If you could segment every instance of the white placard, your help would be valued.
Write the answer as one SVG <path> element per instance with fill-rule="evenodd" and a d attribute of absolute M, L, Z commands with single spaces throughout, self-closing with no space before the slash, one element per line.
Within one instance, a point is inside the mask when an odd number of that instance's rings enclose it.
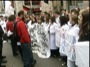
<path fill-rule="evenodd" d="M 78 67 L 89 67 L 89 41 L 84 41 L 82 42 L 77 42 L 75 46 L 76 59 L 76 65 L 78 65 Z"/>
<path fill-rule="evenodd" d="M 37 55 L 41 58 L 49 58 L 50 56 L 50 50 L 48 41 L 48 37 L 47 32 L 45 32 L 44 26 L 39 24 L 37 24 L 32 27 L 34 28 L 30 28 L 31 40 L 32 44 L 31 42 L 33 52 L 39 54 Z"/>

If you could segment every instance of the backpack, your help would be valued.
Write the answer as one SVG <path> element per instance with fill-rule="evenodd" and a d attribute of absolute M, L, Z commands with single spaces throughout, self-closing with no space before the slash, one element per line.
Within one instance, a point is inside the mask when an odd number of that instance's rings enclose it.
<path fill-rule="evenodd" d="M 13 33 L 15 41 L 20 42 L 20 37 L 18 36 L 17 27 L 16 27 L 18 22 L 21 21 L 20 19 L 19 21 L 15 22 L 14 26 L 14 30 Z"/>

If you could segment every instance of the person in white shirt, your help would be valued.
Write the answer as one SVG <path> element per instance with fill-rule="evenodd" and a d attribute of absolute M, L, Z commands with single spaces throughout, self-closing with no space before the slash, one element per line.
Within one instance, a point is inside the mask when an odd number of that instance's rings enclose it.
<path fill-rule="evenodd" d="M 59 50 L 60 56 L 59 60 L 63 60 L 65 62 L 61 64 L 63 65 L 67 65 L 67 44 L 65 42 L 66 39 L 65 36 L 68 36 L 66 34 L 71 27 L 71 25 L 70 21 L 68 21 L 62 24 L 60 25 L 62 25 L 60 29 L 60 36 L 61 34 L 60 39 L 60 43 Z M 64 36 L 64 39 L 63 37 Z"/>
<path fill-rule="evenodd" d="M 43 25 L 46 32 L 48 32 L 49 22 L 49 16 L 47 16 L 44 23 L 41 24 Z"/>
<path fill-rule="evenodd" d="M 50 23 L 48 30 L 49 34 L 50 45 L 51 53 L 51 57 L 55 57 L 59 54 L 57 53 L 58 47 L 56 46 L 55 35 L 55 27 L 57 26 L 55 22 L 55 17 L 52 17 L 49 19 Z"/>
<path fill-rule="evenodd" d="M 68 50 L 67 59 L 67 66 L 70 67 L 76 67 L 75 62 L 75 52 L 74 45 L 78 40 L 79 36 L 78 38 L 79 31 L 78 18 L 78 12 L 74 9 L 72 10 L 71 11 L 71 16 L 70 14 L 71 19 L 70 17 L 71 28 L 70 28 L 67 33 L 68 35 L 68 48 L 67 52 Z M 72 49 L 72 47 L 73 47 L 73 48 Z"/>

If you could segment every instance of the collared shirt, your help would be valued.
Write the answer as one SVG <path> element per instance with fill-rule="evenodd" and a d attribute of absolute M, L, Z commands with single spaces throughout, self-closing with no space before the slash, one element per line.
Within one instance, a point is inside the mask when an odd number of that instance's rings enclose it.
<path fill-rule="evenodd" d="M 17 18 L 16 21 L 19 21 L 16 26 L 17 31 L 18 35 L 20 37 L 20 41 L 21 43 L 30 43 L 31 42 L 30 35 L 29 36 L 28 30 L 24 22 L 21 18 Z M 20 20 L 20 21 L 19 21 Z"/>

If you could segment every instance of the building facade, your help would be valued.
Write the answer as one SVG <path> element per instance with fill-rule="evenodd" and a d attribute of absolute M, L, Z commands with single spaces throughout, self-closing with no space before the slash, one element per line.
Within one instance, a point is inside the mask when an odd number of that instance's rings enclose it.
<path fill-rule="evenodd" d="M 14 1 L 14 6 L 16 13 L 21 10 L 24 10 L 26 13 L 28 9 L 30 12 L 31 10 L 35 11 L 35 10 L 38 11 L 40 9 L 39 2 L 34 1 L 34 2 L 26 0 L 24 1 Z M 36 9 L 37 9 L 38 10 L 36 10 Z"/>
<path fill-rule="evenodd" d="M 53 11 L 52 1 L 48 1 L 50 2 L 47 4 L 43 1 L 38 0 L 40 1 L 36 1 L 32 0 L 34 1 L 30 1 L 26 0 L 28 1 L 24 0 L 26 1 L 14 1 L 14 7 L 16 11 L 16 13 L 20 10 L 24 9 L 25 7 L 28 8 L 28 9 L 33 11 L 34 12 L 44 11 L 48 12 L 49 11 Z"/>
<path fill-rule="evenodd" d="M 89 5 L 89 1 L 85 0 L 78 0 L 80 1 L 74 0 L 75 1 L 69 0 L 68 1 L 62 0 L 58 1 L 60 0 L 54 0 L 53 3 L 53 10 L 57 10 L 60 11 L 60 9 L 65 8 L 63 9 L 69 10 L 74 9 L 72 8 L 79 7 L 81 9 L 87 8 Z"/>
<path fill-rule="evenodd" d="M 89 1 L 85 0 L 87 1 L 84 0 L 78 1 L 75 0 L 75 1 L 70 0 L 72 1 L 63 1 L 63 8 L 68 9 L 66 10 L 70 10 L 76 7 L 79 7 L 81 9 L 87 8 L 89 5 Z"/>
<path fill-rule="evenodd" d="M 84 0 L 78 1 L 75 0 L 75 1 L 70 0 L 68 1 L 59 0 L 61 1 L 57 0 L 51 1 L 48 0 L 48 4 L 43 1 L 39 0 L 40 1 L 36 0 L 32 0 L 31 2 L 31 0 L 17 1 L 11 0 L 14 2 L 11 2 L 15 5 L 13 5 L 15 9 L 16 13 L 20 10 L 23 10 L 25 8 L 26 10 L 26 8 L 30 11 L 32 12 L 33 10 L 33 12 L 46 11 L 46 12 L 51 11 L 56 11 L 54 10 L 60 11 L 60 9 L 65 8 L 63 9 L 70 10 L 76 7 L 80 7 L 80 9 L 85 8 L 89 6 L 89 1 L 84 1 L 86 0 L 82 1 Z"/>

